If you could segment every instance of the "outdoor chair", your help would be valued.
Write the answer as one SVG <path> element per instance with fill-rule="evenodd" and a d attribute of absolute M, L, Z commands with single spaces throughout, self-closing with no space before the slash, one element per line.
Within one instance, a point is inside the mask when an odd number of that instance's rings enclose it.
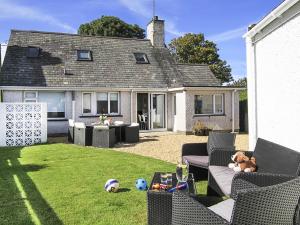
<path fill-rule="evenodd" d="M 86 127 L 84 123 L 80 122 L 75 122 L 74 131 L 74 144 L 76 144 L 86 146 L 91 146 L 92 144 L 92 135 L 93 127 Z"/>
<path fill-rule="evenodd" d="M 70 119 L 69 120 L 68 135 L 68 142 L 70 143 L 74 143 L 74 120 Z"/>
<path fill-rule="evenodd" d="M 94 126 L 93 133 L 92 144 L 94 147 L 109 148 L 113 147 L 114 146 L 116 141 L 115 132 L 115 128 L 110 128 L 107 126 Z"/>
<path fill-rule="evenodd" d="M 281 183 L 270 186 L 240 190 L 237 193 L 236 199 L 228 199 L 210 207 L 205 206 L 197 199 L 180 192 L 173 193 L 172 200 L 172 225 L 254 225 L 299 225 L 299 213 L 300 181 L 300 177 Z"/>
<path fill-rule="evenodd" d="M 142 115 L 138 114 L 138 122 L 140 126 L 141 131 L 142 130 L 145 130 L 146 126 L 145 127 L 145 122 L 142 117 Z"/>
<path fill-rule="evenodd" d="M 246 151 L 245 153 L 248 157 L 252 156 L 256 158 L 257 170 L 256 172 L 251 172 L 247 173 L 243 172 L 237 173 L 228 167 L 228 165 L 231 161 L 232 152 L 228 151 L 222 151 L 216 150 L 211 153 L 210 160 L 208 182 L 208 194 L 211 195 L 230 196 L 234 199 L 236 194 L 240 189 L 251 188 L 273 185 L 290 179 L 299 176 L 300 170 L 300 153 L 290 149 L 263 139 L 259 138 L 256 144 L 254 152 Z"/>
<path fill-rule="evenodd" d="M 133 123 L 129 126 L 126 126 L 125 129 L 125 142 L 128 143 L 135 143 L 139 142 L 139 124 L 137 123 Z"/>
<path fill-rule="evenodd" d="M 207 178 L 207 172 L 209 164 L 209 158 L 212 151 L 217 150 L 223 150 L 230 151 L 233 156 L 235 149 L 234 145 L 236 136 L 234 133 L 216 132 L 209 132 L 208 143 L 187 143 L 182 146 L 182 160 L 188 162 L 190 172 L 193 173 L 196 180 L 200 180 L 206 178 Z"/>

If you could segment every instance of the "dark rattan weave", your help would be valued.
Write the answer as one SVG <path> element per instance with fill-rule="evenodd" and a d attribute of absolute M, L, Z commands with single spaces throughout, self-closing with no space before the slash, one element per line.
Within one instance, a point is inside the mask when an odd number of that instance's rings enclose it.
<path fill-rule="evenodd" d="M 300 177 L 298 177 L 289 181 L 271 186 L 255 188 L 237 191 L 237 194 L 231 218 L 231 221 L 227 221 L 216 214 L 194 199 L 181 193 L 177 192 L 173 194 L 173 198 L 172 225 L 217 225 L 221 224 L 244 225 L 294 225 L 299 224 L 299 213 L 297 210 L 299 206 L 298 203 L 300 195 Z"/>
<path fill-rule="evenodd" d="M 237 173 L 234 177 L 232 182 L 231 191 L 231 197 L 235 198 L 237 191 L 242 189 L 253 188 L 253 186 L 263 187 L 272 185 L 284 182 L 299 175 L 300 161 L 300 154 L 297 152 L 279 145 L 259 138 L 254 152 L 244 152 L 248 157 L 255 156 L 257 163 L 257 172 L 253 173 Z M 227 166 L 231 162 L 231 158 L 232 152 L 228 151 L 221 150 L 215 150 L 211 153 L 210 160 L 210 165 L 221 166 Z M 208 174 L 208 186 L 209 193 L 216 193 L 221 196 L 224 195 L 216 182 L 210 172 Z"/>
<path fill-rule="evenodd" d="M 156 171 L 153 178 L 148 191 L 147 192 L 148 215 L 148 224 L 151 225 L 171 225 L 172 217 L 172 193 L 165 192 L 161 191 L 157 192 L 152 190 L 151 188 L 154 183 L 160 183 L 160 173 Z M 195 193 L 193 181 L 189 179 L 189 192 L 192 196 Z M 172 175 L 172 181 L 174 187 L 177 183 L 176 175 L 174 172 Z"/>

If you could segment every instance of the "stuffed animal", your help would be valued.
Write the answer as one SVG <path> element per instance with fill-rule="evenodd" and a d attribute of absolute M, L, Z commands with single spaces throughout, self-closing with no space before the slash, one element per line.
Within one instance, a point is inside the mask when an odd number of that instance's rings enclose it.
<path fill-rule="evenodd" d="M 250 158 L 246 156 L 243 152 L 238 152 L 231 157 L 231 158 L 234 163 L 229 163 L 228 167 L 233 169 L 236 172 L 242 172 L 240 171 L 247 172 L 255 172 L 256 170 L 256 159 L 253 157 Z"/>

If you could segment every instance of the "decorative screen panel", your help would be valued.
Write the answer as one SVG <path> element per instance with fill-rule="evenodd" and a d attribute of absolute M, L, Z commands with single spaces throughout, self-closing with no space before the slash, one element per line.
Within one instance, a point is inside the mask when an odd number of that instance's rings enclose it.
<path fill-rule="evenodd" d="M 0 103 L 0 130 L 4 132 L 0 132 L 0 146 L 23 146 L 36 144 L 43 143 L 47 141 L 47 103 Z"/>

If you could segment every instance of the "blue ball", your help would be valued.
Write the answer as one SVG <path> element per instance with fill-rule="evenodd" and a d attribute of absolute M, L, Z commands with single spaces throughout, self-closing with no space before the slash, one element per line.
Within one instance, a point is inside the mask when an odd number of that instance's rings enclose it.
<path fill-rule="evenodd" d="M 140 178 L 136 180 L 136 188 L 141 191 L 144 191 L 148 189 L 147 182 L 145 179 L 141 178 Z"/>

